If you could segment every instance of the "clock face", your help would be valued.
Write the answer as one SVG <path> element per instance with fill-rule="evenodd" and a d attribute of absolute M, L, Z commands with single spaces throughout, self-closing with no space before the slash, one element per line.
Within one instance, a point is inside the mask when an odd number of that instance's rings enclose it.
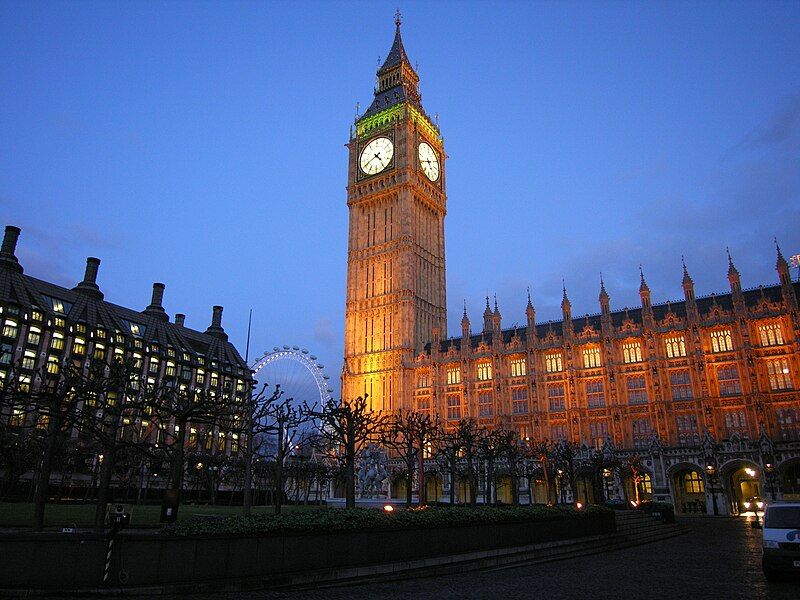
<path fill-rule="evenodd" d="M 424 174 L 432 181 L 436 181 L 439 177 L 440 172 L 438 159 L 436 154 L 432 147 L 427 142 L 423 142 L 419 144 L 418 155 L 420 166 Z"/>
<path fill-rule="evenodd" d="M 359 161 L 361 170 L 368 175 L 374 175 L 384 170 L 392 160 L 394 149 L 392 141 L 386 137 L 378 137 L 369 142 L 362 150 Z"/>

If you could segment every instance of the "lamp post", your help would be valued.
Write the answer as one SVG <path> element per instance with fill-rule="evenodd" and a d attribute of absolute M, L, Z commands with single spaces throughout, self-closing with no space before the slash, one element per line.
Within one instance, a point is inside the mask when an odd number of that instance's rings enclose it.
<path fill-rule="evenodd" d="M 610 486 L 612 475 L 612 470 L 609 468 L 603 468 L 603 475 L 605 486 L 605 493 L 606 501 L 610 500 Z"/>
<path fill-rule="evenodd" d="M 776 499 L 774 484 L 774 475 L 775 467 L 774 463 L 769 459 L 764 465 L 765 476 L 769 487 L 771 500 L 774 502 Z"/>
<path fill-rule="evenodd" d="M 719 516 L 719 512 L 717 502 L 715 484 L 716 469 L 715 465 L 711 461 L 705 467 L 712 496 L 713 512 L 715 516 Z"/>

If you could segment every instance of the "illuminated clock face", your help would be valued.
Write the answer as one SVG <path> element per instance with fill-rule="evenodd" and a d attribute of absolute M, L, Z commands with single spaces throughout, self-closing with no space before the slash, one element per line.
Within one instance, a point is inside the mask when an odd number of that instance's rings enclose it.
<path fill-rule="evenodd" d="M 421 142 L 418 149 L 418 154 L 420 166 L 424 174 L 432 181 L 436 181 L 439 177 L 440 172 L 438 159 L 436 154 L 432 147 L 427 142 Z"/>
<path fill-rule="evenodd" d="M 393 158 L 394 147 L 392 141 L 386 137 L 378 137 L 369 142 L 363 149 L 360 156 L 360 167 L 363 172 L 368 175 L 373 175 L 385 170 Z"/>

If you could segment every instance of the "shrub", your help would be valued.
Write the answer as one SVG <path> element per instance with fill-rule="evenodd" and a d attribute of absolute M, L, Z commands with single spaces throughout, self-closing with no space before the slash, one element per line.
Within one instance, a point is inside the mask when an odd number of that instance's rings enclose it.
<path fill-rule="evenodd" d="M 606 508 L 594 507 L 579 512 L 571 505 L 548 507 L 539 506 L 527 507 L 428 507 L 405 509 L 396 508 L 391 514 L 378 509 L 357 508 L 353 509 L 335 509 L 273 515 L 264 515 L 223 517 L 211 520 L 197 518 L 168 525 L 163 531 L 164 534 L 182 536 L 199 535 L 249 534 L 268 535 L 326 533 L 365 530 L 408 529 L 454 527 L 473 524 L 528 522 L 575 519 L 584 519 L 586 515 L 609 512 Z"/>

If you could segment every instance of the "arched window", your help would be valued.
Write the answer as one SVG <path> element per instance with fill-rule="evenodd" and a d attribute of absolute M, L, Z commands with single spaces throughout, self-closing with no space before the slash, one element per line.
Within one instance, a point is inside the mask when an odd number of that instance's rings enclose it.
<path fill-rule="evenodd" d="M 644 473 L 641 477 L 639 484 L 640 485 L 640 489 L 643 494 L 652 494 L 653 490 L 652 489 L 652 481 L 651 477 L 648 473 Z"/>
<path fill-rule="evenodd" d="M 697 471 L 692 471 L 685 474 L 683 478 L 684 490 L 687 493 L 704 493 L 704 483 Z"/>

